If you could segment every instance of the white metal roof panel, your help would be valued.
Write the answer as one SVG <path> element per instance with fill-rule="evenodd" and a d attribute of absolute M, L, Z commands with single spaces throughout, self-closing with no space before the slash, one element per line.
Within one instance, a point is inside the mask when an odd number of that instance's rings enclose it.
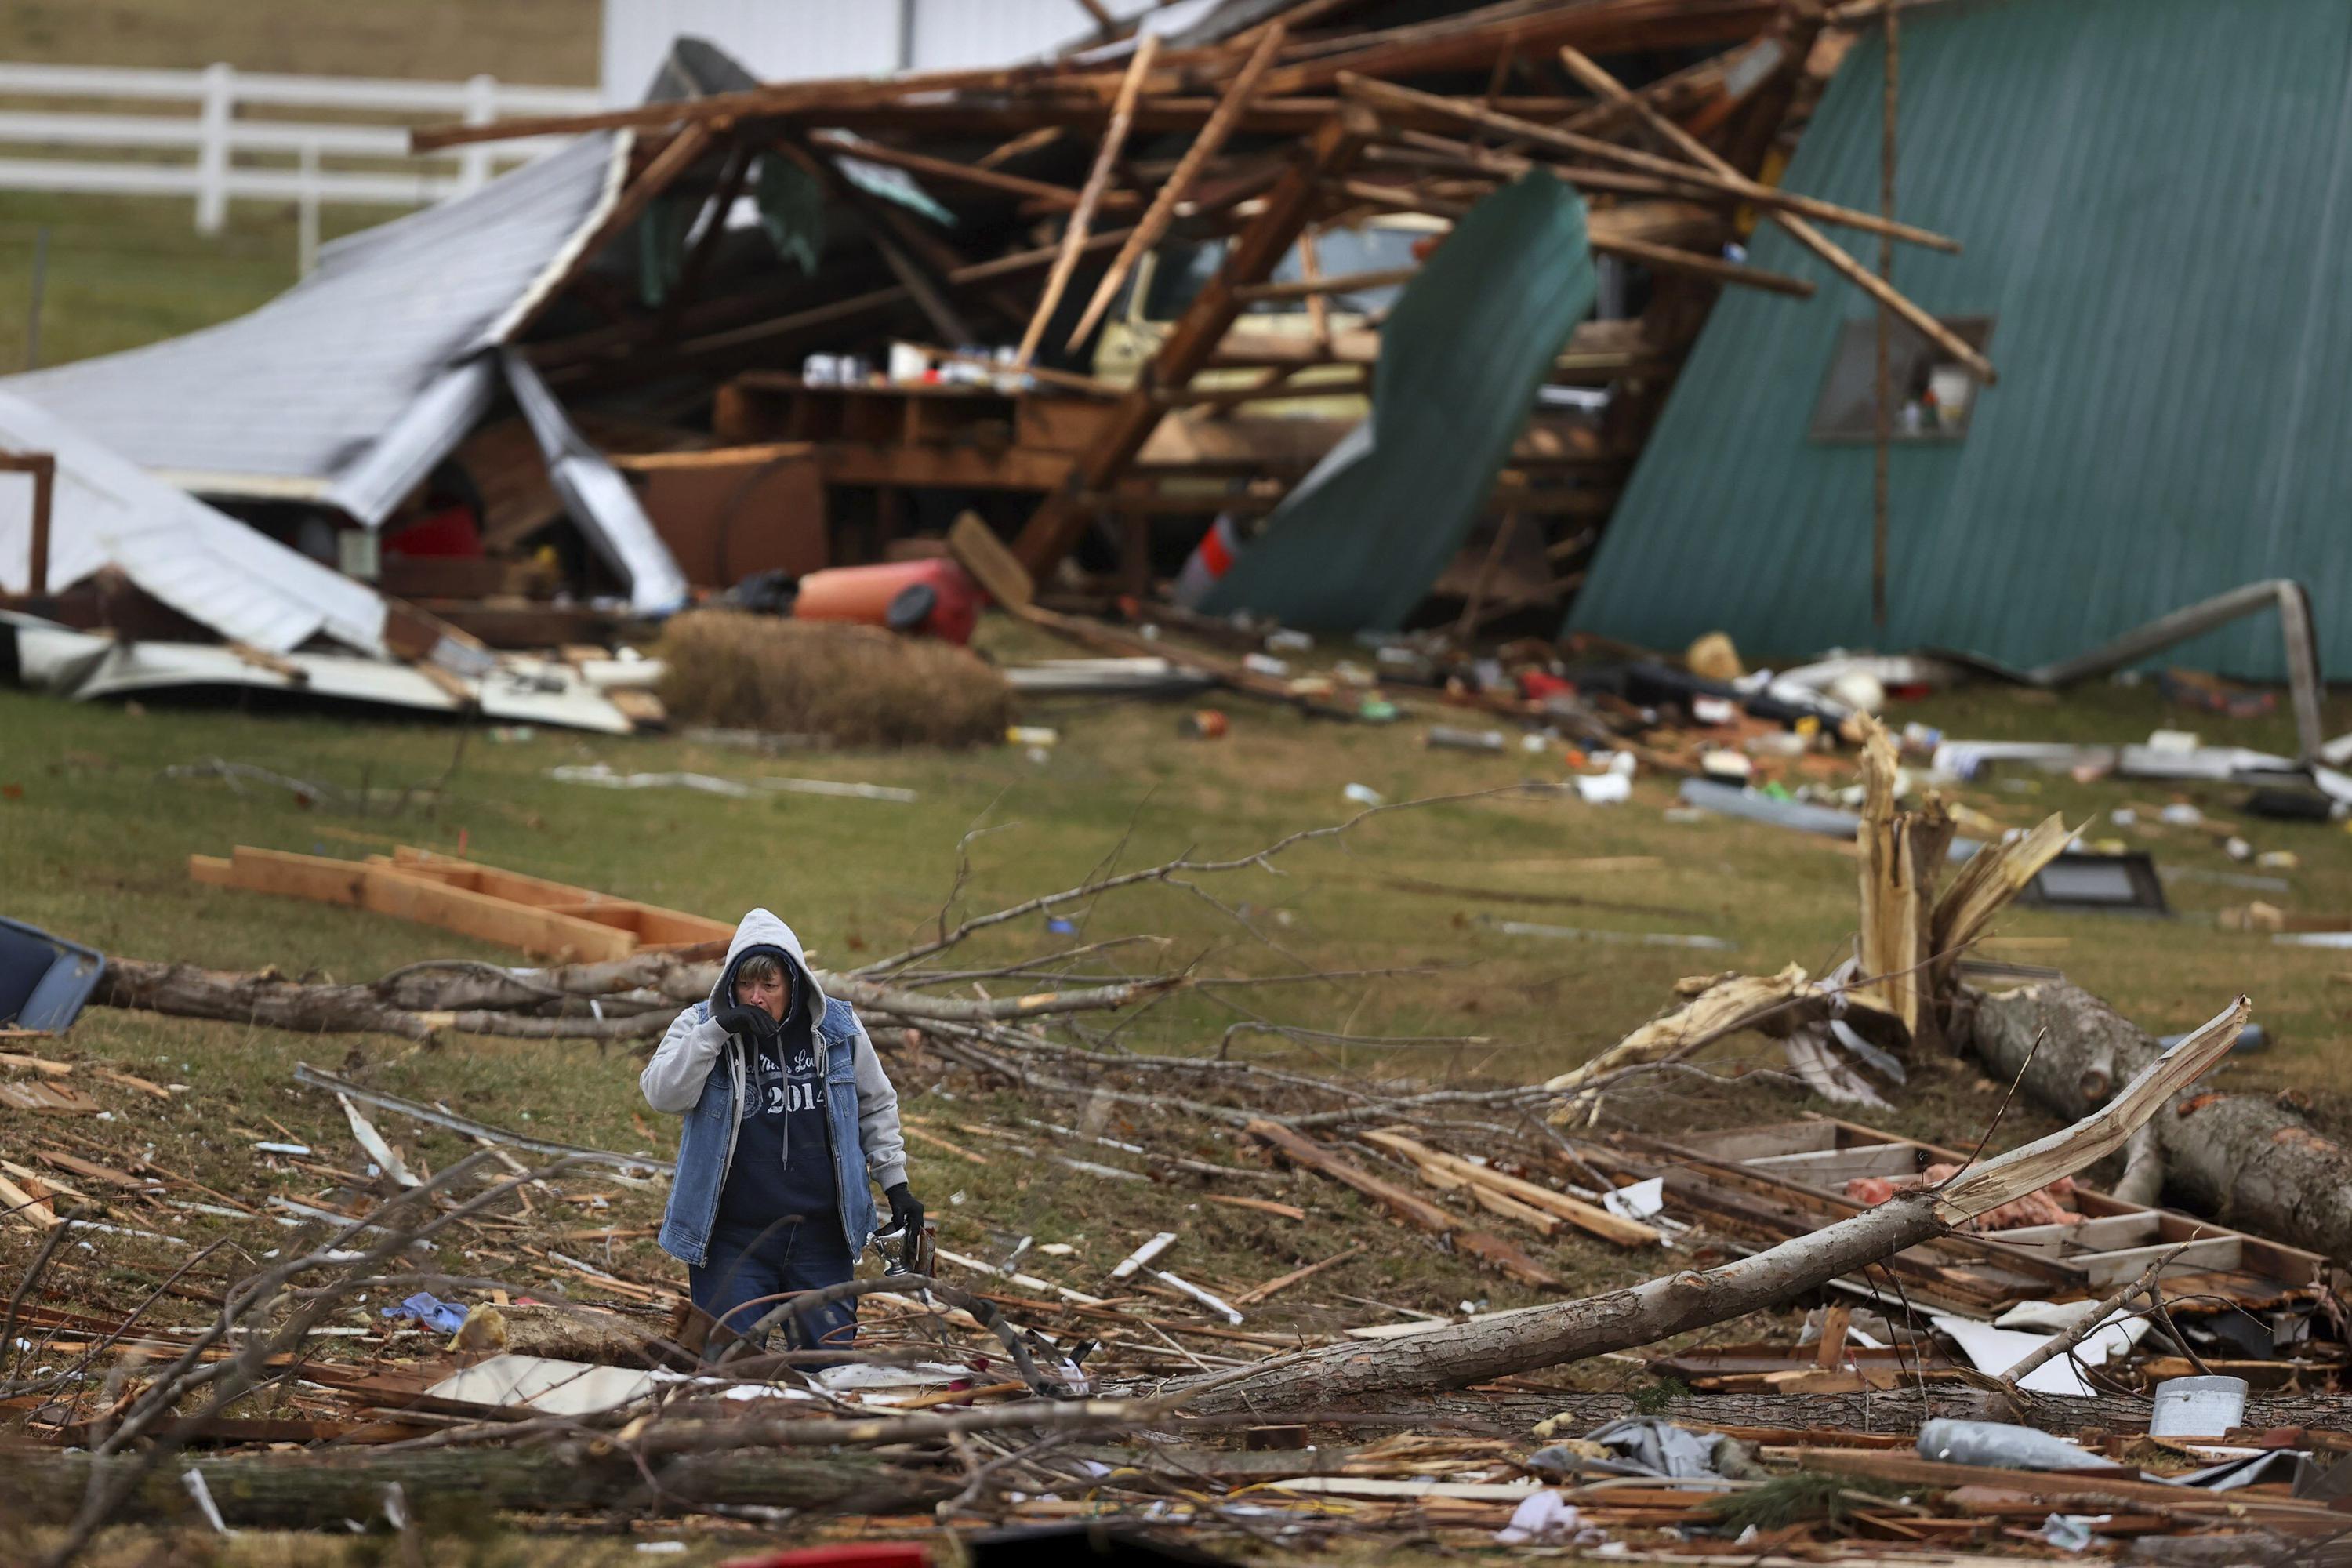
<path fill-rule="evenodd" d="M 321 632 L 360 651 L 383 657 L 386 604 L 373 590 L 261 534 L 147 472 L 38 407 L 0 391 L 0 447 L 15 452 L 49 454 L 57 460 L 50 525 L 49 586 L 63 588 L 111 563 L 149 595 L 226 637 L 274 652 L 286 652 Z M 4 475 L 0 483 L 0 590 L 24 591 L 28 585 L 33 489 L 29 476 Z"/>
<path fill-rule="evenodd" d="M 251 313 L 193 334 L 116 354 L 0 380 L 0 390 L 34 402 L 142 468 L 211 476 L 215 494 L 283 495 L 294 482 L 316 486 L 367 522 L 379 521 L 458 437 L 477 408 L 448 394 L 452 370 L 497 343 L 616 195 L 624 139 L 599 133 L 500 177 L 476 192 L 328 245 L 313 275 Z"/>

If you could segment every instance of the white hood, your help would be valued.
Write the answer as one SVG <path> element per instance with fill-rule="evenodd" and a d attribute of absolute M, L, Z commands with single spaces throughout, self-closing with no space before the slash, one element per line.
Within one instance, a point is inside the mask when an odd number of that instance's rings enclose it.
<path fill-rule="evenodd" d="M 729 1000 L 728 990 L 736 963 L 746 952 L 753 948 L 772 947 L 786 954 L 809 989 L 811 1023 L 821 1017 L 827 1002 L 807 962 L 801 941 L 792 928 L 766 908 L 754 908 L 741 917 L 709 997 L 714 1008 Z"/>

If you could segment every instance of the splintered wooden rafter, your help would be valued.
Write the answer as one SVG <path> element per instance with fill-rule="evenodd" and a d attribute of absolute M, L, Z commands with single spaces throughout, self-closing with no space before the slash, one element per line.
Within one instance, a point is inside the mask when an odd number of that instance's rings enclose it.
<path fill-rule="evenodd" d="M 1023 335 L 1015 358 L 1016 368 L 1028 368 L 1050 319 L 1058 307 L 1084 248 L 1093 219 L 1122 153 L 1142 85 L 1157 56 L 1159 37 L 1149 34 L 1139 42 L 1114 103 L 1109 126 L 1098 146 L 1097 157 L 1068 220 L 1040 300 Z"/>
<path fill-rule="evenodd" d="M 1101 318 L 1138 260 L 1160 241 L 1198 177 L 1233 132 L 1286 36 L 1278 23 L 1260 42 L 1229 88 L 1213 115 L 1159 191 L 1151 205 L 1100 281 L 1068 341 L 1072 347 L 1084 341 Z"/>
<path fill-rule="evenodd" d="M 1015 553 L 1034 579 L 1043 580 L 1077 542 L 1092 515 L 1087 497 L 1108 491 L 1138 454 L 1166 411 L 1159 395 L 1165 389 L 1185 387 L 1206 363 L 1242 310 L 1238 289 L 1266 278 L 1313 215 L 1322 182 L 1344 170 L 1377 132 L 1379 123 L 1370 110 L 1350 105 L 1328 119 L 1308 142 L 1300 159 L 1265 193 L 1261 208 L 1233 240 L 1223 264 L 1169 331 L 1157 355 L 1108 416 L 1093 444 L 1074 461 L 1063 483 L 1045 497 L 1015 542 Z"/>
<path fill-rule="evenodd" d="M 1895 312 L 1987 386 L 1994 384 L 1998 375 L 1989 359 L 1939 321 L 1826 238 L 1790 205 L 1759 205 L 1784 231 L 1884 307 Z M 1580 81 L 1605 98 L 1628 104 L 1646 126 L 1701 168 L 1728 181 L 1745 180 L 1727 161 L 1625 89 L 1616 79 L 1572 47 L 1559 51 L 1562 61 Z M 1873 217 L 1869 222 L 1848 225 L 1883 234 L 1904 226 Z"/>

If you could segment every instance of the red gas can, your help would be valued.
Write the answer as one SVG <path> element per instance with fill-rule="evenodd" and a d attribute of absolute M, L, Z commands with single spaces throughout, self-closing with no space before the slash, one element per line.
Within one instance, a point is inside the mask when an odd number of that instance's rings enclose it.
<path fill-rule="evenodd" d="M 861 622 L 960 644 L 968 644 L 984 598 L 981 589 L 958 563 L 943 557 L 820 570 L 801 577 L 793 613 L 798 618 Z"/>

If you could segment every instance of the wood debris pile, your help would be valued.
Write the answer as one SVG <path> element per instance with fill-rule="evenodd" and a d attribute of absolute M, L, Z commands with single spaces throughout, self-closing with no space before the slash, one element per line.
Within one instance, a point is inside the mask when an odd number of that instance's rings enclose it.
<path fill-rule="evenodd" d="M 1581 246 L 1607 264 L 1605 297 L 1558 347 L 1534 408 L 1515 397 L 1493 415 L 1501 468 L 1475 476 L 1477 527 L 1407 592 L 1456 612 L 1465 640 L 1508 622 L 1555 626 L 1712 300 L 1727 285 L 1809 296 L 1814 281 L 1758 269 L 1733 255 L 1759 222 L 1784 227 L 1839 280 L 1991 377 L 1980 355 L 1848 252 L 1863 237 L 1950 252 L 1954 239 L 1771 183 L 1829 74 L 1875 12 L 1751 0 L 1530 0 L 1418 6 L 1293 1 L 1112 25 L 1046 60 L 998 68 L 761 85 L 709 44 L 681 44 L 654 102 L 600 113 L 441 127 L 415 133 L 419 152 L 535 136 L 609 139 L 614 184 L 497 331 L 530 395 L 496 405 L 390 518 L 315 520 L 384 542 L 372 572 L 402 629 L 397 656 L 440 668 L 448 648 L 595 650 L 644 631 L 645 578 L 805 616 L 878 621 L 901 588 L 933 595 L 905 626 L 961 641 L 979 593 L 940 557 L 948 521 L 975 510 L 1045 592 L 1087 612 L 1173 579 L 1214 525 L 1236 545 L 1360 422 L 1375 390 L 1410 408 L 1427 388 L 1379 386 L 1383 329 L 1423 267 L 1473 209 L 1517 181 L 1556 178 L 1581 199 Z M 109 579 L 26 608 L 152 639 L 165 625 L 127 584 Z M 327 670 L 234 644 L 259 683 L 329 689 Z M 630 720 L 659 715 L 636 681 L 619 681 Z M 572 449 L 551 460 L 545 431 L 561 425 Z M 833 569 L 885 566 L 892 576 L 835 577 Z M 601 653 L 582 680 L 614 679 Z"/>

